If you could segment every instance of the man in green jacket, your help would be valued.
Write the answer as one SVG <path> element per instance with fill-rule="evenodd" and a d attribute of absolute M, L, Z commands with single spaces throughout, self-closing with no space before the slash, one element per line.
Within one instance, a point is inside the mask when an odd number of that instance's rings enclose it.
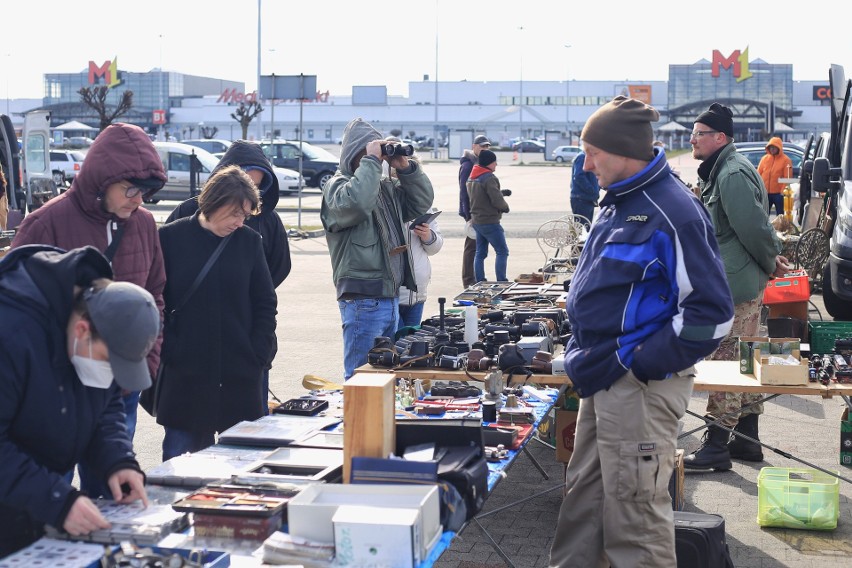
<path fill-rule="evenodd" d="M 401 285 L 413 291 L 417 291 L 410 252 L 405 244 L 404 224 L 429 210 L 435 197 L 432 184 L 418 163 L 401 153 L 389 149 L 395 145 L 384 140 L 382 134 L 367 122 L 357 117 L 344 128 L 339 170 L 323 187 L 321 217 L 329 248 L 343 329 L 344 349 L 344 379 L 349 380 L 357 367 L 367 363 L 367 355 L 377 337 L 385 336 L 393 338 L 398 327 L 398 292 Z M 382 175 L 383 161 L 396 170 L 396 180 Z"/>
<path fill-rule="evenodd" d="M 785 258 L 779 255 L 781 245 L 769 221 L 767 193 L 761 178 L 752 164 L 737 151 L 733 143 L 733 113 L 729 108 L 715 102 L 695 120 L 690 140 L 695 158 L 702 161 L 698 169 L 700 195 L 712 220 L 735 306 L 735 315 L 731 331 L 709 359 L 718 360 L 739 360 L 739 337 L 756 335 L 759 327 L 763 291 L 768 279 L 774 276 L 781 276 L 790 269 Z M 731 458 L 758 462 L 763 460 L 761 445 L 736 437 L 729 443 L 729 432 L 711 424 L 700 448 L 684 459 L 685 468 L 724 471 L 732 468 Z M 709 392 L 706 413 L 708 422 L 733 412 L 718 423 L 758 440 L 758 417 L 763 411 L 762 403 L 749 406 L 764 396 L 759 393 L 737 393 Z M 740 414 L 736 411 L 747 406 Z"/>

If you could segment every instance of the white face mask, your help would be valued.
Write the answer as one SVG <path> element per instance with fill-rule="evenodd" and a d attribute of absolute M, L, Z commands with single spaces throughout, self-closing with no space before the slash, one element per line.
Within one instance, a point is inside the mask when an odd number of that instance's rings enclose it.
<path fill-rule="evenodd" d="M 390 171 L 390 166 L 388 162 L 386 161 L 382 161 L 382 176 L 388 178 L 386 177 L 390 177 L 391 172 Z"/>
<path fill-rule="evenodd" d="M 75 336 L 73 350 L 75 354 L 71 357 L 71 361 L 81 382 L 85 386 L 102 389 L 106 389 L 110 387 L 114 378 L 112 369 L 109 362 L 96 360 L 92 358 L 92 341 L 89 337 L 89 358 L 77 355 L 77 339 Z"/>

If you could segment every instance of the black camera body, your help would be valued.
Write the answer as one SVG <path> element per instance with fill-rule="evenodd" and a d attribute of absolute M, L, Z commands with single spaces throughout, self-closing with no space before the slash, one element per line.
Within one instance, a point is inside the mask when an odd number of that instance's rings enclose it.
<path fill-rule="evenodd" d="M 393 157 L 397 156 L 410 156 L 414 154 L 414 147 L 410 144 L 394 144 L 389 143 L 381 145 L 381 155 Z"/>

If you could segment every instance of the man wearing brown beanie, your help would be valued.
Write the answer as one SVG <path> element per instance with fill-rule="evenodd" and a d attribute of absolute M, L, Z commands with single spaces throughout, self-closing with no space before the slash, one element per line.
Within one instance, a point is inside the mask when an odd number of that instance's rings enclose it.
<path fill-rule="evenodd" d="M 676 565 L 673 513 L 667 483 L 674 468 L 678 423 L 690 401 L 695 371 L 693 365 L 713 351 L 730 328 L 733 309 L 722 262 L 707 211 L 668 166 L 664 152 L 653 148 L 652 122 L 658 121 L 659 112 L 642 102 L 620 96 L 595 111 L 580 134 L 587 155 L 583 168 L 595 174 L 606 193 L 600 204 L 600 214 L 583 249 L 565 304 L 573 332 L 565 350 L 565 369 L 581 399 L 573 454 L 566 470 L 566 489 L 550 554 L 550 566 L 582 568 L 612 566 L 652 567 Z"/>
<path fill-rule="evenodd" d="M 710 358 L 714 360 L 739 360 L 739 337 L 757 336 L 759 326 L 763 291 L 771 275 L 781 276 L 790 269 L 785 258 L 779 255 L 781 245 L 769 220 L 767 192 L 760 175 L 749 161 L 737 151 L 733 143 L 733 112 L 721 103 L 714 103 L 695 120 L 690 141 L 695 159 L 701 160 L 698 170 L 698 189 L 713 222 L 715 235 L 718 240 L 735 308 L 733 327 Z M 708 422 L 718 420 L 718 424 L 709 425 L 699 449 L 684 458 L 685 468 L 724 471 L 732 468 L 731 458 L 755 462 L 763 461 L 762 449 L 758 441 L 758 416 L 763 413 L 762 393 L 741 393 L 709 392 L 706 411 Z M 752 440 L 736 437 L 729 442 L 731 428 Z"/>

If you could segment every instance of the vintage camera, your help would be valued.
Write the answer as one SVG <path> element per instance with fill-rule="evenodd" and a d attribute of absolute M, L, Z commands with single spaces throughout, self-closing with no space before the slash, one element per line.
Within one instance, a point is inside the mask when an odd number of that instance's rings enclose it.
<path fill-rule="evenodd" d="M 399 156 L 410 156 L 414 154 L 414 147 L 410 144 L 394 144 L 388 143 L 381 146 L 381 155 L 392 157 Z"/>
<path fill-rule="evenodd" d="M 373 366 L 382 367 L 396 367 L 399 363 L 399 355 L 395 346 L 389 337 L 381 336 L 374 338 L 374 346 L 368 353 L 368 363 Z"/>

